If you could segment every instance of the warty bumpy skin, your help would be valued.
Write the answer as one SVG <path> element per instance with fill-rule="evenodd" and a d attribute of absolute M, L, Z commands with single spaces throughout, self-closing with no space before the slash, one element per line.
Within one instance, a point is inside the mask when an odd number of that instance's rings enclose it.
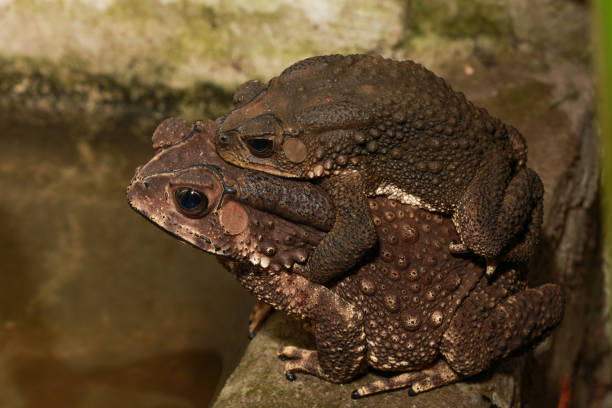
<path fill-rule="evenodd" d="M 356 263 L 373 242 L 371 221 L 358 196 L 383 196 L 425 209 L 451 215 L 460 238 L 450 246 L 456 253 L 471 251 L 486 258 L 492 272 L 500 261 L 525 262 L 532 254 L 539 240 L 542 218 L 542 182 L 534 171 L 526 167 L 527 151 L 524 139 L 518 131 L 469 102 L 462 93 L 453 91 L 443 80 L 413 61 L 397 61 L 366 55 L 331 55 L 309 58 L 292 65 L 265 85 L 253 80 L 240 87 L 235 94 L 236 109 L 221 120 L 216 141 L 217 151 L 223 159 L 236 165 L 286 177 L 327 180 L 323 186 L 332 197 L 337 210 L 348 209 L 349 217 L 337 214 L 337 225 L 321 248 L 316 250 L 303 273 L 313 280 L 322 282 L 345 273 L 347 264 L 325 265 L 324 259 L 330 247 L 341 247 L 346 236 L 353 237 L 355 247 L 344 256 L 348 263 Z M 345 195 L 336 194 L 341 187 Z"/>
<path fill-rule="evenodd" d="M 291 346 L 284 347 L 279 353 L 285 360 L 285 372 L 289 379 L 297 372 L 305 372 L 333 382 L 348 382 L 369 367 L 399 374 L 363 386 L 353 392 L 353 398 L 408 386 L 412 395 L 451 383 L 484 370 L 494 361 L 544 337 L 562 320 L 564 297 L 559 285 L 547 284 L 529 290 L 516 269 L 503 264 L 493 279 L 485 277 L 483 260 L 470 254 L 458 255 L 450 253 L 448 245 L 458 237 L 451 218 L 383 197 L 369 198 L 366 203 L 379 242 L 348 274 L 323 286 L 294 273 L 296 265 L 307 261 L 327 236 L 325 230 L 331 228 L 322 216 L 318 218 L 319 228 L 304 224 L 302 216 L 311 210 L 288 211 L 282 198 L 271 195 L 264 198 L 259 192 L 300 195 L 300 185 L 313 208 L 333 208 L 330 198 L 316 185 L 268 176 L 247 175 L 248 195 L 237 194 L 248 171 L 231 166 L 216 157 L 212 143 L 215 126 L 213 122 L 199 122 L 192 128 L 168 121 L 153 141 L 162 146 L 151 161 L 138 169 L 128 189 L 128 200 L 135 210 L 176 237 L 218 256 L 224 266 L 238 277 L 239 283 L 260 300 L 294 317 L 311 321 L 314 327 L 317 350 L 306 350 Z M 186 188 L 202 193 L 202 211 L 194 212 L 191 200 L 186 212 L 176 192 Z"/>

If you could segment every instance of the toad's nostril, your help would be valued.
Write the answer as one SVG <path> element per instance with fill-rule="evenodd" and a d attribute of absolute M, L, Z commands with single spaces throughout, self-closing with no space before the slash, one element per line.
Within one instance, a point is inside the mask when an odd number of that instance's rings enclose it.
<path fill-rule="evenodd" d="M 230 143 L 230 138 L 228 134 L 222 133 L 221 133 L 218 138 L 219 142 L 222 143 Z"/>

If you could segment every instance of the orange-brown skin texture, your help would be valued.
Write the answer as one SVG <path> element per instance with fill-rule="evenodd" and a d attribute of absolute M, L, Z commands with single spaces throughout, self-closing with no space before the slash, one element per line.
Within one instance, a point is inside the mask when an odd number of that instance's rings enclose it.
<path fill-rule="evenodd" d="M 220 255 L 221 263 L 235 274 L 242 285 L 260 300 L 295 317 L 313 321 L 317 348 L 311 351 L 289 346 L 281 350 L 286 373 L 305 372 L 333 382 L 347 382 L 369 367 L 403 374 L 363 386 L 353 393 L 356 397 L 407 386 L 415 394 L 485 370 L 492 362 L 546 335 L 561 320 L 564 301 L 559 286 L 550 284 L 527 290 L 517 270 L 503 266 L 492 280 L 485 278 L 483 261 L 472 255 L 457 256 L 450 253 L 447 245 L 458 237 L 450 218 L 382 197 L 369 199 L 367 204 L 379 243 L 348 274 L 326 285 L 317 284 L 293 272 L 296 264 L 305 262 L 313 253 L 331 227 L 322 215 L 313 227 L 289 219 L 297 214 L 274 204 L 288 199 L 274 194 L 297 194 L 302 185 L 306 206 L 334 212 L 331 200 L 318 188 L 310 184 L 263 175 L 254 182 L 236 182 L 248 172 L 218 160 L 211 143 L 214 122 L 199 122 L 191 129 L 176 122 L 163 122 L 167 138 L 159 135 L 155 142 L 165 145 L 150 162 L 139 168 L 128 189 L 128 200 L 134 209 L 172 234 L 208 252 Z M 172 191 L 187 186 L 202 191 L 207 197 L 207 210 L 196 218 L 184 215 Z M 228 193 L 221 199 L 229 183 L 237 190 L 249 185 L 250 195 Z M 264 203 L 257 196 L 257 191 L 273 192 Z M 175 141 L 174 146 L 163 143 L 165 139 Z"/>
<path fill-rule="evenodd" d="M 443 80 L 411 60 L 401 62 L 365 55 L 312 57 L 298 62 L 270 81 L 267 87 L 254 80 L 237 89 L 235 99 L 237 108 L 222 120 L 216 140 L 217 152 L 225 160 L 236 165 L 285 177 L 324 179 L 323 186 L 332 198 L 337 210 L 337 227 L 330 232 L 330 237 L 315 251 L 304 272 L 311 279 L 323 281 L 340 275 L 357 262 L 374 241 L 370 217 L 359 196 L 383 196 L 452 216 L 460 241 L 452 247 L 455 252 L 472 251 L 486 258 L 493 266 L 502 260 L 523 262 L 528 259 L 539 239 L 542 216 L 542 184 L 536 173 L 526 167 L 527 154 L 524 140 L 519 132 L 466 100 L 463 94 L 453 91 Z M 347 237 L 359 237 L 351 253 L 343 255 L 348 261 L 333 268 L 320 262 L 331 248 L 340 246 Z M 343 208 L 350 217 L 339 214 Z"/>

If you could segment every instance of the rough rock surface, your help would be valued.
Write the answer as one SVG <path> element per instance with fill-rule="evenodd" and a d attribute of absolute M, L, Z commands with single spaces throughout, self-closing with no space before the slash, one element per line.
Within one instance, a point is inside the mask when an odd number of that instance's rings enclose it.
<path fill-rule="evenodd" d="M 348 384 L 339 385 L 326 382 L 304 374 L 296 374 L 297 378 L 293 383 L 284 379 L 282 362 L 275 356 L 281 345 L 292 344 L 312 348 L 314 340 L 305 334 L 301 324 L 288 318 L 280 313 L 275 313 L 267 321 L 264 329 L 255 336 L 241 362 L 229 379 L 212 407 L 217 408 L 237 408 L 273 406 L 281 408 L 324 407 L 332 408 L 381 406 L 390 407 L 449 408 L 489 408 L 493 405 L 502 408 L 514 407 L 518 396 L 516 392 L 520 386 L 515 376 L 522 364 L 520 359 L 515 359 L 496 366 L 495 370 L 482 373 L 472 380 L 455 384 L 414 397 L 410 397 L 406 390 L 376 395 L 353 401 L 350 396 L 352 390 L 375 379 L 374 374 L 368 374 Z"/>

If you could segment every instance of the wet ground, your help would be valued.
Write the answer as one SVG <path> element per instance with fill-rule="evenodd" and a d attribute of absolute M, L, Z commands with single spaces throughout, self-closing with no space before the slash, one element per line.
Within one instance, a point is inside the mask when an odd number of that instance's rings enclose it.
<path fill-rule="evenodd" d="M 87 122 L 35 121 L 28 125 L 13 122 L 0 114 L 0 388 L 0 407 L 28 408 L 85 407 L 206 407 L 218 386 L 236 364 L 247 341 L 246 326 L 252 299 L 227 272 L 223 271 L 213 257 L 181 244 L 155 227 L 130 209 L 124 197 L 126 187 L 137 165 L 142 164 L 151 156 L 150 135 L 159 117 L 135 128 L 128 123 L 90 127 Z"/>

